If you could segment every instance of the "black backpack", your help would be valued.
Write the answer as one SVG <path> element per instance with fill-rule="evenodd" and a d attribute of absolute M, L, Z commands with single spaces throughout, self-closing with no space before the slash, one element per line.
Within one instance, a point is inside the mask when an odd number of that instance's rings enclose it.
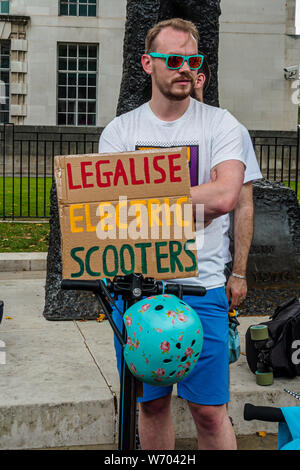
<path fill-rule="evenodd" d="M 292 378 L 300 375 L 300 304 L 297 298 L 294 297 L 279 305 L 270 317 L 268 321 L 260 323 L 258 327 L 265 324 L 268 328 L 268 338 L 264 342 L 254 341 L 251 337 L 251 325 L 247 330 L 245 338 L 247 360 L 250 370 L 254 373 L 261 369 L 273 371 L 273 377 L 287 377 Z"/>

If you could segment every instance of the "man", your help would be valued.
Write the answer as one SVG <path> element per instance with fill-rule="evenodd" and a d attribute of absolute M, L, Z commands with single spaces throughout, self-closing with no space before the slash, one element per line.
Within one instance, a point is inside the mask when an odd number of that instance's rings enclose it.
<path fill-rule="evenodd" d="M 222 229 L 219 217 L 231 211 L 236 205 L 244 177 L 244 164 L 239 123 L 226 111 L 200 103 L 190 97 L 202 56 L 198 56 L 198 31 L 193 23 L 179 19 L 170 19 L 156 25 L 147 33 L 145 53 L 142 57 L 142 65 L 145 72 L 152 77 L 152 96 L 149 102 L 130 112 L 115 118 L 103 131 L 99 144 L 99 153 L 127 151 L 148 147 L 188 146 L 198 172 L 190 175 L 194 185 L 191 189 L 192 205 L 204 204 L 204 221 L 207 226 L 204 231 L 204 246 L 197 253 L 198 257 L 199 277 L 173 280 L 175 282 L 205 286 L 208 293 L 203 297 L 185 296 L 184 300 L 194 308 L 200 316 L 204 331 L 204 345 L 198 363 L 190 375 L 177 385 L 178 395 L 187 401 L 197 429 L 199 449 L 236 449 L 236 440 L 226 409 L 226 404 L 229 400 L 228 327 L 228 302 L 225 294 L 222 249 Z M 173 449 L 175 441 L 170 405 L 172 388 L 144 385 L 144 397 L 140 399 L 139 432 L 142 449 Z M 209 180 L 213 167 L 215 171 L 214 181 Z"/>
<path fill-rule="evenodd" d="M 230 219 L 229 214 L 222 216 L 223 232 L 223 252 L 225 268 L 225 273 L 227 280 L 226 289 L 226 293 L 229 303 L 229 310 L 239 306 L 246 297 L 247 291 L 247 286 L 246 273 L 248 257 L 253 235 L 254 208 L 253 203 L 253 181 L 263 177 L 259 168 L 249 133 L 245 127 L 241 124 L 244 154 L 246 166 L 245 172 L 244 183 L 240 192 L 238 202 L 234 210 L 234 259 L 233 263 L 229 247 L 230 243 L 229 237 Z M 193 96 L 201 102 L 204 102 L 204 95 L 209 85 L 210 75 L 210 69 L 205 56 L 203 64 L 196 78 Z"/>

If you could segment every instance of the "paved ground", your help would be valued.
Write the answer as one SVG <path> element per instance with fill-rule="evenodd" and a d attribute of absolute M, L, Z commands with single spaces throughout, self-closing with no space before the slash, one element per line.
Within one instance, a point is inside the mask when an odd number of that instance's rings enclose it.
<path fill-rule="evenodd" d="M 45 271 L 29 271 L 25 272 L 0 272 L 0 297 L 5 303 L 4 319 L 0 327 L 0 341 L 4 342 L 6 363 L 0 365 L 1 376 L 0 389 L 0 449 L 63 448 L 100 449 L 114 449 L 117 442 L 118 399 L 119 387 L 113 348 L 112 333 L 108 322 L 84 321 L 49 322 L 43 316 Z M 233 419 L 235 431 L 238 437 L 239 449 L 276 449 L 277 424 L 254 421 L 245 422 L 243 418 L 243 407 L 246 402 L 275 406 L 297 406 L 296 400 L 282 390 L 286 387 L 300 393 L 300 379 L 287 380 L 277 379 L 271 387 L 260 387 L 256 385 L 254 376 L 249 370 L 243 353 L 238 362 L 231 366 L 231 401 L 229 405 L 229 412 Z M 172 402 L 178 449 L 196 449 L 195 430 L 184 401 L 174 397 Z M 244 334 L 249 324 L 260 322 L 263 318 L 243 317 L 240 321 L 240 335 L 242 348 L 244 352 Z M 266 437 L 256 436 L 257 431 L 266 431 Z"/>
<path fill-rule="evenodd" d="M 260 437 L 256 435 L 237 436 L 237 440 L 238 450 L 242 451 L 245 450 L 277 450 L 277 434 L 268 434 L 264 437 Z M 115 445 L 95 445 L 91 446 L 84 446 L 64 447 L 48 449 L 42 449 L 45 450 L 111 450 L 116 450 L 117 446 Z M 189 451 L 197 449 L 197 441 L 194 437 L 193 439 L 176 439 L 176 446 L 175 450 L 180 450 Z"/>

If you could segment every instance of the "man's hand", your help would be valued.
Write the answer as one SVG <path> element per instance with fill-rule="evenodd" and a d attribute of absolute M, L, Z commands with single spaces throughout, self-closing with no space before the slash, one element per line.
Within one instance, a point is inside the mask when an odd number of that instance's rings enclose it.
<path fill-rule="evenodd" d="M 229 311 L 230 311 L 234 308 L 240 306 L 243 301 L 245 300 L 247 293 L 247 281 L 244 279 L 240 279 L 233 276 L 230 276 L 227 283 L 226 288 L 226 294 L 229 304 Z"/>

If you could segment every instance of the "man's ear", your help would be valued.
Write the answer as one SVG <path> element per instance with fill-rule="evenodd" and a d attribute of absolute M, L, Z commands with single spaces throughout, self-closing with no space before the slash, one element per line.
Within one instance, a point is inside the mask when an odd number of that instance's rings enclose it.
<path fill-rule="evenodd" d="M 198 73 L 195 79 L 195 89 L 203 88 L 204 86 L 204 85 L 206 78 L 204 74 L 200 72 L 199 75 Z"/>
<path fill-rule="evenodd" d="M 143 54 L 141 59 L 143 70 L 144 68 L 145 73 L 148 73 L 146 74 L 151 75 L 152 71 L 152 62 L 151 57 L 147 54 Z"/>

